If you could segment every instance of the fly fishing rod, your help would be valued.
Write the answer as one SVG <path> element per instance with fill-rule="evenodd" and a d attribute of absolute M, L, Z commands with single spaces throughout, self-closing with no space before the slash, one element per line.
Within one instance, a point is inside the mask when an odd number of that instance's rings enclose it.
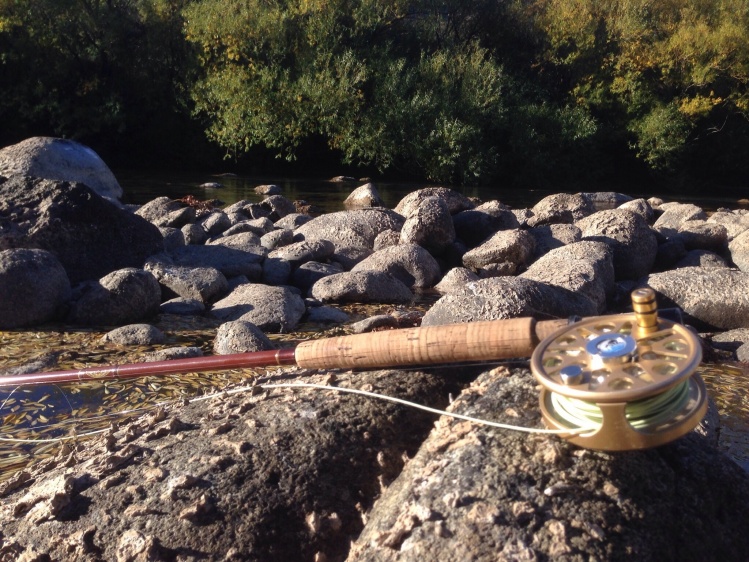
<path fill-rule="evenodd" d="M 365 369 L 495 360 L 529 357 L 540 341 L 559 327 L 569 325 L 567 320 L 554 320 L 537 322 L 532 318 L 512 319 L 426 327 L 418 327 L 305 341 L 292 348 L 275 350 L 84 368 L 75 370 L 34 373 L 0 377 L 0 387 L 21 384 L 62 383 L 102 379 L 121 379 L 147 376 L 275 366 L 296 366 L 309 369 Z"/>
<path fill-rule="evenodd" d="M 584 447 L 606 450 L 637 449 L 656 446 L 673 440 L 694 428 L 706 413 L 706 390 L 696 370 L 701 360 L 701 349 L 698 337 L 681 324 L 658 318 L 654 292 L 646 287 L 632 292 L 633 313 L 589 318 L 572 324 L 565 320 L 536 321 L 532 318 L 524 318 L 411 328 L 306 341 L 288 349 L 108 366 L 0 377 L 0 387 L 29 384 L 62 383 L 101 379 L 119 379 L 181 373 L 275 366 L 296 366 L 308 369 L 365 369 L 431 365 L 531 357 L 531 370 L 541 385 L 540 404 L 546 426 L 571 432 L 565 438 Z"/>

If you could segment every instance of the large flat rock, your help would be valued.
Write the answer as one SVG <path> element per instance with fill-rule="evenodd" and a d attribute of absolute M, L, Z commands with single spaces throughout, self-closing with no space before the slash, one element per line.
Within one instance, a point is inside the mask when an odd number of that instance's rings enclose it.
<path fill-rule="evenodd" d="M 473 425 L 465 421 L 442 418 L 405 470 L 377 502 L 362 533 L 347 560 L 361 562 L 454 560 L 458 561 L 625 560 L 656 561 L 749 560 L 749 479 L 746 473 L 712 447 L 707 438 L 695 432 L 658 449 L 611 454 L 581 449 L 553 436 L 536 435 Z M 499 369 L 482 374 L 451 406 L 452 411 L 514 425 L 542 428 L 534 379 L 527 370 Z"/>
<path fill-rule="evenodd" d="M 64 452 L 55 460 L 37 465 L 14 482 L 0 484 L 0 561 L 15 560 L 119 560 L 286 561 L 341 560 L 364 525 L 364 516 L 383 486 L 397 476 L 407 455 L 413 455 L 432 425 L 434 416 L 393 404 L 328 391 L 279 389 L 263 393 L 223 394 L 216 398 L 157 412 Z M 380 371 L 338 375 L 338 385 L 378 391 L 444 408 L 448 394 L 459 390 L 444 377 L 422 372 Z M 305 374 L 302 382 L 324 383 L 325 377 Z M 295 382 L 287 376 L 277 382 Z"/>

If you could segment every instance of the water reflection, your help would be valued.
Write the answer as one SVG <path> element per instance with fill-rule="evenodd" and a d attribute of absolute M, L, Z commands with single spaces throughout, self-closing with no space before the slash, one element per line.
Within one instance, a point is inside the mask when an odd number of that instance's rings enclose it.
<path fill-rule="evenodd" d="M 323 178 L 297 178 L 196 174 L 173 172 L 155 172 L 119 171 L 115 174 L 125 192 L 124 203 L 143 204 L 159 196 L 166 196 L 176 200 L 190 194 L 200 199 L 219 199 L 227 205 L 244 199 L 255 202 L 261 201 L 265 196 L 254 194 L 254 188 L 259 185 L 275 184 L 281 187 L 286 198 L 292 200 L 304 200 L 329 212 L 341 210 L 343 200 L 357 187 L 365 183 L 366 179 L 338 182 Z M 497 199 L 513 208 L 531 207 L 544 197 L 557 191 L 538 189 L 521 189 L 503 188 L 497 185 L 476 187 L 451 187 L 465 195 L 487 201 Z M 738 208 L 737 196 L 712 190 L 709 197 L 670 193 L 666 194 L 642 191 L 636 187 L 620 191 L 635 198 L 661 196 L 664 200 L 694 203 L 709 211 L 721 207 Z M 393 208 L 402 197 L 418 189 L 436 184 L 373 181 L 387 207 Z M 566 192 L 607 191 L 606 187 L 592 186 L 583 186 Z M 203 184 L 219 182 L 223 187 L 218 189 L 202 188 Z"/>
<path fill-rule="evenodd" d="M 721 364 L 703 364 L 698 371 L 705 382 L 711 397 L 719 411 L 721 423 L 719 439 L 719 448 L 749 473 L 749 365 L 738 363 L 723 363 Z"/>

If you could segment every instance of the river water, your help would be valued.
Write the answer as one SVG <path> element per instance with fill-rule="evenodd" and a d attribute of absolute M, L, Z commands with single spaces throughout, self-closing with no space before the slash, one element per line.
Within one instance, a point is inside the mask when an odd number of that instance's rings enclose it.
<path fill-rule="evenodd" d="M 161 403 L 196 396 L 267 373 L 263 370 L 251 372 L 236 370 L 222 373 L 199 373 L 178 376 L 150 377 L 124 382 L 112 381 L 46 387 L 0 388 L 0 481 L 28 463 L 58 454 L 65 439 L 105 430 L 118 417 L 141 414 Z M 264 197 L 254 194 L 255 185 L 278 184 L 288 199 L 305 201 L 328 212 L 340 210 L 346 196 L 364 181 L 336 182 L 323 179 L 268 178 L 182 173 L 118 172 L 117 176 L 125 191 L 124 202 L 141 204 L 161 195 L 176 199 L 189 194 L 201 199 L 219 199 L 227 205 L 240 200 L 260 201 Z M 23 364 L 50 350 L 58 355 L 57 369 L 74 369 L 97 365 L 140 361 L 143 353 L 156 350 L 151 347 L 123 347 L 101 342 L 105 328 L 82 329 L 61 325 L 50 325 L 27 330 L 0 331 L 0 369 Z M 722 362 L 702 365 L 700 372 L 720 413 L 723 428 L 719 447 L 749 472 L 749 368 L 741 364 Z M 155 323 L 169 338 L 164 347 L 193 345 L 210 354 L 217 323 L 208 319 L 187 319 L 162 315 Z M 497 199 L 515 208 L 529 207 L 552 192 L 537 190 L 510 190 L 490 187 L 461 189 L 465 195 L 487 200 Z M 322 326 L 304 324 L 295 333 L 270 335 L 279 346 L 292 346 L 306 339 L 339 334 Z M 663 199 L 697 203 L 708 211 L 721 207 L 738 208 L 736 197 L 713 195 L 706 197 L 659 194 Z M 375 182 L 387 207 L 394 207 L 403 196 L 425 185 L 412 183 Z M 347 305 L 342 307 L 354 320 L 389 311 L 389 307 Z M 632 189 L 624 192 L 634 197 L 655 195 Z M 208 182 L 223 184 L 220 188 L 199 187 Z"/>
<path fill-rule="evenodd" d="M 264 197 L 254 193 L 254 188 L 259 185 L 275 184 L 280 186 L 285 197 L 291 200 L 303 200 L 329 213 L 343 209 L 343 200 L 357 187 L 368 181 L 373 182 L 386 206 L 392 208 L 408 193 L 431 184 L 368 180 L 364 178 L 342 182 L 324 178 L 261 177 L 227 174 L 212 174 L 145 172 L 122 171 L 116 174 L 125 192 L 125 201 L 141 205 L 157 196 L 165 195 L 175 199 L 190 194 L 200 199 L 218 199 L 227 205 L 240 200 L 261 201 Z M 720 411 L 724 428 L 720 446 L 749 472 L 749 369 L 741 364 L 725 363 L 703 366 L 701 372 Z M 575 190 L 567 188 L 567 192 L 600 191 L 619 191 L 635 198 L 659 196 L 666 201 L 676 201 L 696 204 L 708 212 L 724 207 L 734 209 L 748 207 L 745 198 L 749 193 L 745 190 L 713 187 L 696 194 L 673 191 L 649 191 L 639 187 L 617 188 L 582 186 Z M 558 191 L 538 189 L 513 189 L 495 185 L 476 187 L 451 187 L 465 195 L 487 201 L 496 199 L 513 208 L 531 207 L 543 198 Z M 220 188 L 206 188 L 201 185 L 219 183 Z"/>
<path fill-rule="evenodd" d="M 254 193 L 254 188 L 259 185 L 275 184 L 281 187 L 284 196 L 291 200 L 303 200 L 328 212 L 341 210 L 343 201 L 353 189 L 365 183 L 366 179 L 338 182 L 322 178 L 261 177 L 215 174 L 149 172 L 125 170 L 115 173 L 125 192 L 123 199 L 126 203 L 142 204 L 158 196 L 167 196 L 176 200 L 190 194 L 199 199 L 218 199 L 224 203 L 230 204 L 240 200 L 261 201 L 264 197 Z M 658 196 L 665 200 L 695 203 L 709 212 L 720 207 L 739 208 L 738 200 L 748 194 L 744 191 L 734 191 L 723 189 L 710 189 L 701 194 L 683 193 L 672 191 L 652 192 L 634 186 L 619 191 L 636 198 Z M 497 199 L 513 208 L 531 207 L 544 197 L 558 191 L 538 189 L 516 189 L 490 185 L 477 187 L 451 187 L 465 195 L 487 201 Z M 435 184 L 399 182 L 381 182 L 372 180 L 387 207 L 393 208 L 403 196 L 420 188 Z M 606 188 L 595 189 L 587 186 L 576 190 L 567 188 L 566 192 L 599 191 L 610 191 Z M 221 188 L 205 188 L 200 186 L 213 183 L 221 184 Z"/>

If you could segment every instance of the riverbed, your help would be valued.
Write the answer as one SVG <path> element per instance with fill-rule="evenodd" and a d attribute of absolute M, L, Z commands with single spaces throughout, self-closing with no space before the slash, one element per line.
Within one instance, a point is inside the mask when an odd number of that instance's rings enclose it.
<path fill-rule="evenodd" d="M 217 391 L 229 385 L 241 384 L 266 374 L 268 370 L 258 369 L 159 377 L 146 377 L 129 381 L 90 382 L 65 385 L 0 389 L 0 481 L 31 461 L 56 456 L 67 441 L 103 431 L 123 417 L 139 415 L 165 402 L 187 399 Z M 154 324 L 168 335 L 169 341 L 161 346 L 137 346 L 124 348 L 99 341 L 107 329 L 82 329 L 61 325 L 51 325 L 33 329 L 0 332 L 0 369 L 26 363 L 45 353 L 57 354 L 57 368 L 64 369 L 137 361 L 144 353 L 165 347 L 196 346 L 209 353 L 218 323 L 206 318 L 185 318 L 163 315 Z M 255 185 L 279 184 L 288 200 L 303 200 L 325 212 L 341 210 L 344 197 L 366 180 L 338 181 L 323 179 L 266 178 L 213 174 L 165 174 L 142 172 L 125 172 L 117 174 L 125 190 L 124 202 L 141 204 L 160 195 L 177 199 L 191 194 L 201 200 L 216 199 L 228 204 L 241 200 L 260 201 L 264 197 L 254 193 Z M 749 471 L 749 366 L 724 361 L 702 365 L 700 371 L 720 412 L 722 421 L 721 449 Z M 531 206 L 551 192 L 537 190 L 507 190 L 489 186 L 461 189 L 464 194 L 484 200 L 497 199 L 514 208 Z M 347 333 L 347 328 L 304 324 L 294 334 L 270 335 L 280 347 L 291 347 L 306 339 Z M 722 207 L 736 208 L 740 205 L 735 197 L 713 195 L 709 197 L 660 195 L 665 199 L 696 203 L 709 211 Z M 392 208 L 405 195 L 425 184 L 375 182 L 386 205 Z M 388 307 L 348 305 L 341 307 L 355 320 L 388 311 Z M 423 311 L 429 303 L 418 303 L 412 308 Z M 647 196 L 630 190 L 631 196 Z"/>
<path fill-rule="evenodd" d="M 0 482 L 30 462 L 57 456 L 67 441 L 97 434 L 126 418 L 141 415 L 166 403 L 194 398 L 219 391 L 227 386 L 248 384 L 251 380 L 277 372 L 275 368 L 262 369 L 237 369 L 219 372 L 146 377 L 124 381 L 110 380 L 54 385 L 24 386 L 0 390 Z M 206 318 L 187 318 L 162 314 L 154 324 L 168 335 L 168 342 L 158 346 L 119 346 L 99 341 L 107 329 L 78 329 L 61 325 L 51 325 L 29 330 L 0 331 L 0 369 L 26 363 L 49 351 L 59 354 L 57 369 L 72 369 L 117 363 L 137 362 L 144 353 L 172 346 L 197 346 L 209 354 L 219 322 Z M 737 362 L 703 363 L 699 371 L 720 414 L 721 420 L 720 448 L 749 472 L 749 366 Z M 293 333 L 268 335 L 280 347 L 291 347 L 307 339 L 333 336 L 350 333 L 347 327 L 330 327 L 306 323 Z M 380 313 L 392 312 L 393 306 L 343 305 L 342 309 L 356 321 Z M 417 305 L 413 309 L 424 311 L 426 304 Z"/>

